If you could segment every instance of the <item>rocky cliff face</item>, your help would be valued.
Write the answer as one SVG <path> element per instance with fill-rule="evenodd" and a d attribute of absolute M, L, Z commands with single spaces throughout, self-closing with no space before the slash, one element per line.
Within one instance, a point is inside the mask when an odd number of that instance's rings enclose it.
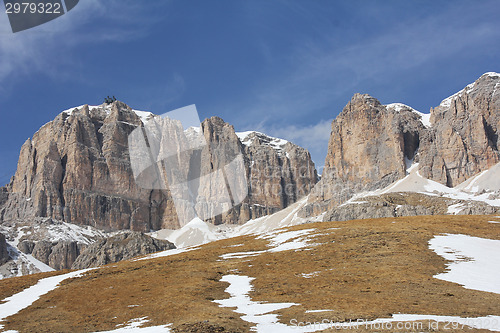
<path fill-rule="evenodd" d="M 120 101 L 112 104 L 95 107 L 85 106 L 61 113 L 55 119 L 44 126 L 22 145 L 17 171 L 8 189 L 0 215 L 3 220 L 24 220 L 35 217 L 48 217 L 81 225 L 88 225 L 105 230 L 129 230 L 146 231 L 179 227 L 171 194 L 168 189 L 154 189 L 138 186 L 133 175 L 128 147 L 128 137 L 133 130 L 145 125 L 144 113 L 136 112 Z M 315 168 L 307 151 L 288 142 L 281 147 L 273 147 L 266 144 L 265 139 L 253 140 L 251 145 L 242 145 L 232 126 L 216 116 L 202 122 L 203 135 L 208 143 L 208 147 L 196 152 L 213 170 L 228 162 L 209 150 L 220 145 L 242 149 L 247 178 L 249 196 L 233 209 L 210 219 L 215 223 L 240 223 L 278 210 L 295 201 L 308 192 L 308 188 L 315 184 L 317 179 Z M 254 176 L 266 168 L 275 171 L 273 179 L 268 181 L 267 177 Z M 210 184 L 199 184 L 200 192 L 210 197 Z"/>
<path fill-rule="evenodd" d="M 41 241 L 34 243 L 24 242 L 20 244 L 20 250 L 27 254 L 31 254 L 35 258 L 53 268 L 57 270 L 68 269 L 70 268 L 79 255 L 83 245 L 73 241 L 72 242 L 66 241 L 53 242 L 47 241 Z"/>
<path fill-rule="evenodd" d="M 301 216 L 313 216 L 331 209 L 329 216 L 335 217 L 354 207 L 335 208 L 360 192 L 380 189 L 406 176 L 408 167 L 415 162 L 419 163 L 418 169 L 421 175 L 449 187 L 453 187 L 497 164 L 500 158 L 499 148 L 500 108 L 500 73 L 487 73 L 461 91 L 446 99 L 428 115 L 420 113 L 407 106 L 400 104 L 381 105 L 379 101 L 368 95 L 356 94 L 332 123 L 332 128 L 324 170 L 321 181 L 314 188 L 309 198 L 309 204 L 301 211 Z M 353 217 L 367 215 L 370 210 L 368 206 L 365 213 Z M 358 210 L 366 208 L 360 206 Z"/>
<path fill-rule="evenodd" d="M 308 151 L 288 141 L 270 137 L 258 132 L 238 133 L 243 145 L 243 149 L 249 184 L 249 196 L 251 204 L 248 214 L 255 217 L 271 214 L 290 205 L 308 194 L 317 182 L 317 173 Z"/>
<path fill-rule="evenodd" d="M 306 215 L 316 214 L 345 202 L 358 192 L 384 187 L 405 176 L 408 165 L 415 157 L 420 145 L 420 140 L 426 129 L 422 121 L 422 115 L 411 108 L 401 104 L 396 104 L 387 106 L 383 105 L 376 99 L 368 95 L 355 94 L 351 100 L 339 115 L 332 123 L 332 128 L 324 170 L 321 181 L 316 185 L 310 197 Z"/>
<path fill-rule="evenodd" d="M 498 135 L 500 128 L 500 75 L 496 73 L 486 73 L 476 81 L 457 93 L 442 101 L 440 105 L 431 110 L 432 131 L 424 139 L 422 146 L 420 164 L 421 174 L 427 178 L 432 179 L 450 187 L 454 187 L 478 173 L 491 167 L 500 161 L 500 139 Z"/>
<path fill-rule="evenodd" d="M 7 245 L 5 236 L 1 233 L 0 234 L 0 265 L 2 265 L 6 263 L 6 262 L 10 260 L 10 257 L 7 249 Z"/>

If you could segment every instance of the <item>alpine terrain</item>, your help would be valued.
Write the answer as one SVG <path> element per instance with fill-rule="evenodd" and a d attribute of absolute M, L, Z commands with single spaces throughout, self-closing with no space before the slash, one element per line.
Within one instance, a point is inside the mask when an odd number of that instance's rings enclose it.
<path fill-rule="evenodd" d="M 488 72 L 425 114 L 399 102 L 386 105 L 368 94 L 355 94 L 332 123 L 324 171 L 319 177 L 309 152 L 293 143 L 255 131 L 235 132 L 234 127 L 216 116 L 203 120 L 199 126 L 184 128 L 170 118 L 135 110 L 119 100 L 96 106 L 84 105 L 61 112 L 54 120 L 44 125 L 21 147 L 17 169 L 9 184 L 0 190 L 0 329 L 6 332 L 332 332 L 342 330 L 362 332 L 500 332 L 500 107 L 500 74 Z M 138 159 L 131 151 L 133 131 L 150 133 L 139 160 L 165 155 L 170 162 L 146 165 L 139 178 L 135 168 Z M 171 175 L 197 180 L 189 184 L 189 193 L 181 197 Z M 218 208 L 208 201 L 227 190 L 231 199 Z M 225 168 L 237 155 L 241 160 L 237 178 Z M 222 182 L 208 181 L 201 176 L 224 170 Z M 175 173 L 164 165 L 186 161 Z M 185 142 L 196 143 L 195 148 L 185 150 Z M 178 151 L 173 155 L 164 153 L 173 147 Z M 180 215 L 190 217 L 184 224 Z"/>

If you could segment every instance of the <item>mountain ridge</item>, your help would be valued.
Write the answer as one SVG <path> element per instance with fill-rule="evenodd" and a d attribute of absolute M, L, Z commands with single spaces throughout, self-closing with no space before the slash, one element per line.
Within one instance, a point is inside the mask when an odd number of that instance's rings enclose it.
<path fill-rule="evenodd" d="M 149 225 L 138 229 L 157 239 L 168 240 L 184 247 L 240 235 L 267 232 L 277 228 L 316 221 L 349 220 L 360 218 L 447 214 L 500 214 L 500 191 L 495 181 L 498 177 L 498 156 L 496 142 L 499 125 L 499 100 L 496 90 L 500 84 L 500 74 L 486 73 L 474 83 L 447 98 L 427 115 L 401 103 L 383 104 L 370 95 L 355 94 L 333 123 L 325 169 L 320 182 L 308 151 L 286 140 L 272 137 L 257 131 L 235 132 L 233 127 L 216 116 L 202 122 L 201 127 L 186 128 L 186 133 L 194 138 L 202 133 L 208 141 L 214 144 L 228 143 L 231 147 L 239 147 L 244 157 L 246 177 L 249 183 L 249 199 L 227 213 L 210 220 L 189 223 L 184 227 L 175 223 L 175 206 L 161 190 L 142 190 L 137 188 L 128 163 L 125 134 L 159 116 L 145 111 L 137 111 L 120 102 L 98 106 L 85 105 L 61 112 L 54 121 L 41 127 L 40 132 L 55 132 L 59 141 L 45 138 L 37 132 L 21 149 L 19 169 L 10 185 L 0 192 L 0 215 L 4 232 L 28 257 L 38 242 L 52 236 L 43 232 L 29 237 L 25 234 L 33 226 L 44 225 L 43 219 L 49 218 L 52 224 L 71 222 L 90 229 L 89 222 L 66 221 L 61 206 L 70 205 L 75 195 L 59 196 L 73 186 L 77 188 L 83 201 L 72 202 L 76 211 L 91 217 L 93 209 L 86 200 L 110 215 L 102 220 L 95 214 L 93 227 L 110 230 L 103 221 L 128 211 L 123 203 L 129 200 L 136 206 L 141 193 L 146 193 L 146 202 L 152 198 L 157 210 L 164 210 L 171 220 L 151 225 L 151 210 L 142 215 Z M 90 243 L 116 236 L 112 233 L 98 233 L 73 228 L 77 238 L 41 244 L 33 254 L 56 268 L 69 268 Z M 445 159 L 461 159 L 466 162 L 453 169 Z M 265 193 L 265 188 L 281 185 L 280 193 Z M 210 161 L 217 167 L 224 161 L 207 154 Z M 278 177 L 270 177 L 265 173 L 269 169 L 280 172 Z M 114 230 L 136 228 L 123 222 Z M 109 195 L 111 203 L 99 203 L 102 195 Z M 58 262 L 47 257 L 53 250 Z M 96 167 L 80 168 L 86 163 L 91 165 L 97 161 Z M 90 159 L 80 153 L 82 149 L 90 156 L 98 156 Z M 457 149 L 449 138 L 461 143 Z M 87 244 L 88 235 L 98 235 Z M 444 163 L 450 170 L 436 168 Z M 285 185 L 290 185 L 292 190 L 284 193 Z M 116 188 L 112 186 L 117 179 L 120 186 Z M 44 218 L 48 211 L 57 213 Z M 59 181 L 50 182 L 54 174 Z M 33 222 L 24 223 L 30 217 Z"/>

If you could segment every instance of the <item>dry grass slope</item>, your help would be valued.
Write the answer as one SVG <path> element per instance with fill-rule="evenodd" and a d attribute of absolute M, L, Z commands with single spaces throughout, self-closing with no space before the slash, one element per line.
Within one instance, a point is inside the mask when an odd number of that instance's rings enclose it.
<path fill-rule="evenodd" d="M 196 250 L 167 257 L 138 261 L 128 261 L 106 266 L 90 272 L 79 278 L 64 281 L 60 287 L 43 296 L 30 307 L 9 318 L 5 323 L 5 328 L 26 332 L 84 332 L 114 329 L 118 325 L 135 318 L 148 316 L 148 325 L 162 325 L 170 323 L 176 332 L 248 332 L 251 325 L 243 320 L 232 309 L 219 307 L 212 300 L 230 297 L 224 290 L 228 284 L 218 281 L 225 274 L 241 274 L 256 278 L 253 282 L 254 290 L 250 294 L 253 300 L 267 302 L 292 302 L 301 304 L 276 312 L 281 315 L 280 321 L 287 324 L 292 319 L 308 322 L 325 320 L 342 321 L 388 317 L 395 313 L 446 315 L 469 317 L 500 315 L 500 295 L 466 289 L 457 284 L 435 279 L 433 275 L 445 271 L 446 261 L 428 249 L 428 241 L 437 234 L 454 233 L 500 240 L 500 224 L 488 223 L 492 216 L 422 216 L 308 224 L 291 228 L 293 230 L 315 228 L 312 242 L 318 244 L 306 250 L 267 253 L 249 258 L 220 260 L 222 254 L 235 252 L 265 250 L 269 244 L 267 240 L 246 236 L 209 243 Z M 49 274 L 38 275 L 0 281 L 0 295 L 2 299 L 17 292 Z M 331 309 L 335 311 L 322 313 L 305 313 L 317 309 Z M 371 330 L 351 329 L 350 332 L 362 332 Z M 309 279 L 302 275 L 316 272 Z M 463 330 L 448 330 L 445 332 L 459 332 Z M 467 328 L 467 332 L 481 331 Z"/>

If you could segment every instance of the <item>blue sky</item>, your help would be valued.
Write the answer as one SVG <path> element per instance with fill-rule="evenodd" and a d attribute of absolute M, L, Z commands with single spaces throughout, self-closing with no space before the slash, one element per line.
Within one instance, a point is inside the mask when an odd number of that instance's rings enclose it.
<path fill-rule="evenodd" d="M 160 114 L 187 105 L 196 104 L 201 117 L 219 116 L 239 130 L 255 129 L 290 140 L 311 150 L 316 165 L 323 165 L 331 122 L 356 92 L 371 94 L 383 103 L 401 102 L 425 112 L 487 71 L 500 71 L 500 1 L 435 1 L 231 0 L 149 1 L 134 0 L 81 0 L 79 5 L 65 16 L 33 29 L 12 35 L 5 13 L 0 14 L 0 183 L 6 183 L 15 171 L 20 145 L 40 127 L 65 109 L 82 104 L 100 104 L 106 95 L 114 95 L 134 108 Z"/>

